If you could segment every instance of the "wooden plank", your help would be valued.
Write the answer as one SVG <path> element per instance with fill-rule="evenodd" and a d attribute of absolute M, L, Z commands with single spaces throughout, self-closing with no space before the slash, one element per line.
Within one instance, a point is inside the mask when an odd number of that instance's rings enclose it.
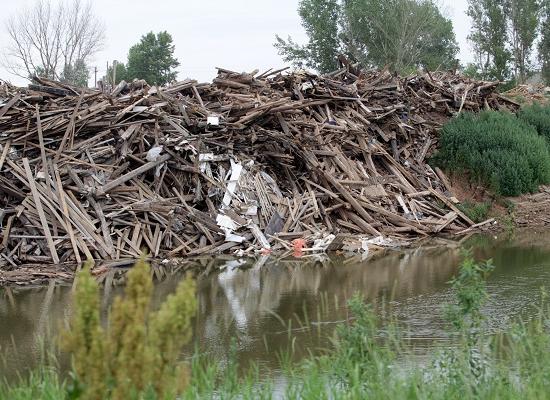
<path fill-rule="evenodd" d="M 8 101 L 0 110 L 0 117 L 3 117 L 12 106 L 20 100 L 22 94 L 18 93 Z"/>
<path fill-rule="evenodd" d="M 338 181 L 327 172 L 323 171 L 324 176 L 336 189 L 350 204 L 359 214 L 365 221 L 368 226 L 368 233 L 378 236 L 381 236 L 380 232 L 379 232 L 367 222 L 373 220 L 372 216 L 365 210 L 353 196 L 350 192 L 345 189 Z"/>
<path fill-rule="evenodd" d="M 463 220 L 467 222 L 469 226 L 475 225 L 475 223 L 462 212 L 450 201 L 442 194 L 438 192 L 438 191 L 431 188 L 429 188 L 430 193 L 439 199 L 452 210 L 458 214 Z"/>
<path fill-rule="evenodd" d="M 4 145 L 2 150 L 2 154 L 0 156 L 0 170 L 1 172 L 4 163 L 9 152 L 11 145 L 11 141 L 9 138 L 6 143 Z"/>
<path fill-rule="evenodd" d="M 30 166 L 29 161 L 26 157 L 22 159 L 24 167 L 35 204 L 46 239 L 50 252 L 54 264 L 59 264 L 59 257 L 56 250 L 51 234 L 49 230 L 48 223 L 41 204 L 40 197 L 36 188 L 33 175 Z"/>
<path fill-rule="evenodd" d="M 165 162 L 171 158 L 171 154 L 164 154 L 155 161 L 148 162 L 141 166 L 104 185 L 97 190 L 96 195 L 101 197 L 116 187 L 121 185 L 137 176 L 138 176 L 161 164 Z"/>
<path fill-rule="evenodd" d="M 54 157 L 55 162 L 59 161 L 59 159 L 69 137 L 74 134 L 75 122 L 76 117 L 81 104 L 83 97 L 83 93 L 79 98 L 71 116 L 71 117 L 59 146 Z"/>
<path fill-rule="evenodd" d="M 79 264 L 82 262 L 79 252 L 78 248 L 78 244 L 75 237 L 71 222 L 69 219 L 69 212 L 67 204 L 65 200 L 65 195 L 62 184 L 59 172 L 58 170 L 52 167 L 55 176 L 56 190 L 61 203 L 61 207 L 63 211 L 63 217 L 65 221 L 67 232 L 69 236 L 76 262 Z"/>

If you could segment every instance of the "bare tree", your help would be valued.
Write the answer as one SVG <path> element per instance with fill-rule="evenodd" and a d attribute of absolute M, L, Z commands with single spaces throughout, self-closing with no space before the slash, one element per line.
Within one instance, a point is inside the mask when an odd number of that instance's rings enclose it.
<path fill-rule="evenodd" d="M 58 80 L 64 70 L 73 66 L 78 62 L 87 63 L 92 56 L 102 48 L 105 38 L 105 27 L 93 13 L 91 2 L 84 2 L 80 0 L 65 1 L 53 6 L 51 0 L 37 0 L 33 7 L 21 10 L 6 21 L 5 26 L 10 43 L 5 52 L 3 63 L 6 68 L 15 75 L 26 78 L 37 74 Z"/>

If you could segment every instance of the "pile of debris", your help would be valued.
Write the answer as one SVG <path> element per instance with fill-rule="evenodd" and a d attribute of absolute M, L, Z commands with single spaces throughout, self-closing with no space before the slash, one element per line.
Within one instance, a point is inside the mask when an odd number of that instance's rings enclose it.
<path fill-rule="evenodd" d="M 541 103 L 547 103 L 550 99 L 550 87 L 546 86 L 542 84 L 527 84 L 523 85 L 519 85 L 503 93 L 503 95 L 514 100 L 523 102 L 532 103 L 536 102 Z"/>
<path fill-rule="evenodd" d="M 167 87 L 150 87 L 144 81 L 122 82 L 111 93 L 78 89 L 41 78 L 27 88 L 16 88 L 8 84 L 0 84 L 0 264 L 6 267 L 32 263 L 80 262 L 88 258 L 122 265 L 139 256 L 144 249 L 153 257 L 191 256 L 206 253 L 290 249 L 292 239 L 304 239 L 320 250 L 336 250 L 358 235 L 379 244 L 391 239 L 395 242 L 442 232 L 461 232 L 475 224 L 457 208 L 444 174 L 426 163 L 437 144 L 437 132 L 443 122 L 461 110 L 516 108 L 516 104 L 495 93 L 497 83 L 477 82 L 449 73 L 425 74 L 399 78 L 386 71 L 351 72 L 348 67 L 322 77 L 302 71 L 288 74 L 278 71 L 238 73 L 222 69 L 210 85 L 186 80 Z"/>

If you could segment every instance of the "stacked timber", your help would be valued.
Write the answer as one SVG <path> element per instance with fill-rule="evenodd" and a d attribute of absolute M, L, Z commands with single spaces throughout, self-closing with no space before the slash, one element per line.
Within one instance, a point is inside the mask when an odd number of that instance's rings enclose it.
<path fill-rule="evenodd" d="M 457 208 L 444 174 L 426 163 L 437 145 L 440 125 L 458 112 L 506 108 L 514 110 L 516 105 L 495 93 L 496 83 L 473 81 L 451 73 L 423 74 L 399 78 L 386 71 L 365 71 L 356 75 L 345 68 L 323 77 L 305 72 L 284 73 L 280 71 L 241 73 L 220 69 L 212 83 L 206 84 L 189 79 L 166 87 L 149 86 L 145 81 L 122 82 L 110 93 L 89 89 L 79 89 L 41 78 L 25 89 L 0 83 L 0 264 L 5 268 L 31 263 L 77 263 L 89 259 L 125 264 L 145 251 L 153 257 L 191 256 L 206 253 L 286 249 L 294 238 L 315 241 L 315 246 L 330 250 L 338 249 L 347 238 L 361 235 L 365 238 L 403 240 L 446 232 L 459 232 L 471 227 L 473 222 Z"/>
<path fill-rule="evenodd" d="M 503 95 L 510 99 L 524 103 L 532 104 L 533 103 L 539 103 L 546 104 L 550 99 L 550 87 L 546 86 L 542 84 L 526 84 L 522 85 L 519 85 L 503 93 Z"/>

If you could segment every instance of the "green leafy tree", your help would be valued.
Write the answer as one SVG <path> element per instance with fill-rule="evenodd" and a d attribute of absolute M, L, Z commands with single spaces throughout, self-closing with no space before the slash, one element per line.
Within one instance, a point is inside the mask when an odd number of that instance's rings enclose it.
<path fill-rule="evenodd" d="M 484 39 L 486 30 L 486 15 L 482 3 L 469 0 L 466 14 L 470 17 L 472 25 L 468 38 L 472 46 L 475 58 L 475 63 L 471 63 L 468 67 L 470 76 L 477 75 L 477 77 L 487 77 L 487 70 L 490 60 L 490 54 L 488 48 Z"/>
<path fill-rule="evenodd" d="M 458 49 L 451 21 L 445 18 L 432 0 L 344 0 L 340 2 L 335 0 L 301 0 L 298 10 L 308 37 L 308 43 L 302 46 L 298 45 L 290 38 L 286 41 L 277 36 L 276 46 L 285 61 L 314 68 L 322 72 L 327 72 L 336 68 L 338 55 L 344 53 L 366 66 L 383 67 L 387 65 L 394 71 L 402 72 L 422 66 L 431 69 L 454 66 Z"/>
<path fill-rule="evenodd" d="M 550 0 L 544 0 L 542 4 L 541 11 L 541 38 L 538 46 L 539 56 L 539 60 L 541 64 L 541 69 L 542 75 L 546 83 L 550 86 Z"/>
<path fill-rule="evenodd" d="M 537 0 L 507 0 L 506 5 L 506 11 L 509 22 L 510 40 L 514 64 L 514 74 L 518 83 L 524 83 L 527 77 L 529 66 L 529 62 L 537 35 L 541 8 L 541 3 Z"/>
<path fill-rule="evenodd" d="M 114 86 L 121 82 L 123 80 L 127 81 L 131 79 L 128 78 L 128 72 L 125 64 L 123 63 L 117 62 L 116 65 L 116 70 Z M 105 78 L 105 81 L 110 83 L 113 84 L 112 79 L 113 81 L 113 66 L 110 66 L 107 71 L 107 74 Z"/>
<path fill-rule="evenodd" d="M 304 66 L 315 69 L 322 72 L 328 72 L 337 68 L 337 57 L 340 52 L 340 46 L 338 24 L 340 8 L 337 0 L 304 0 L 299 3 L 298 12 L 302 20 L 302 24 L 307 34 L 309 39 L 307 44 L 302 46 L 295 43 L 290 36 L 286 41 L 277 35 L 275 46 L 286 62 L 292 62 L 301 67 Z"/>
<path fill-rule="evenodd" d="M 472 19 L 472 27 L 468 39 L 472 43 L 480 76 L 486 79 L 494 79 L 502 81 L 506 80 L 509 76 L 509 64 L 511 59 L 511 55 L 507 48 L 508 37 L 507 30 L 507 20 L 503 0 L 468 0 L 468 4 L 467 15 Z"/>
<path fill-rule="evenodd" d="M 148 83 L 162 85 L 172 81 L 176 79 L 177 73 L 174 69 L 180 65 L 178 61 L 174 56 L 175 47 L 173 43 L 172 37 L 168 32 L 164 31 L 155 35 L 152 31 L 141 37 L 140 42 L 130 48 L 128 56 L 128 62 L 126 66 L 128 79 L 145 79 Z"/>
<path fill-rule="evenodd" d="M 462 72 L 464 76 L 474 79 L 482 79 L 482 77 L 477 64 L 475 63 L 469 63 L 463 68 Z"/>
<path fill-rule="evenodd" d="M 84 60 L 78 59 L 72 66 L 71 64 L 65 65 L 60 77 L 60 81 L 66 83 L 76 86 L 81 87 L 87 87 L 90 74 L 89 69 Z"/>
<path fill-rule="evenodd" d="M 435 3 L 430 0 L 345 0 L 343 4 L 343 35 L 349 49 L 363 64 L 376 67 L 383 67 L 387 65 L 394 71 L 405 72 L 420 66 L 435 69 L 439 67 L 448 68 L 455 65 L 455 59 L 458 49 L 451 21 L 443 16 Z"/>

